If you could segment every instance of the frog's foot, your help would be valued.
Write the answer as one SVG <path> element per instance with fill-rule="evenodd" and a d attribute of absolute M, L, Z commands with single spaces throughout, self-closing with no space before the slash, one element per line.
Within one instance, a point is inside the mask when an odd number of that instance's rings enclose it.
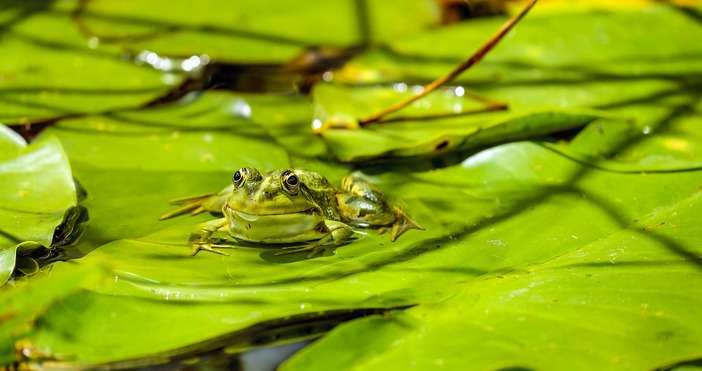
<path fill-rule="evenodd" d="M 169 204 L 181 206 L 180 207 L 161 216 L 158 220 L 163 220 L 188 213 L 191 215 L 196 215 L 208 210 L 203 205 L 214 196 L 218 193 L 210 193 L 201 195 L 187 197 L 171 200 Z"/>
<path fill-rule="evenodd" d="M 194 241 L 190 242 L 191 252 L 191 256 L 195 256 L 199 251 L 206 251 L 225 256 L 229 256 L 229 254 L 215 249 L 216 248 L 235 248 L 234 246 L 226 244 L 221 244 L 226 240 L 222 240 L 214 239 L 216 240 L 200 241 Z"/>
<path fill-rule="evenodd" d="M 391 226 L 387 227 L 383 227 L 379 229 L 379 233 L 381 234 L 385 233 L 390 228 L 390 240 L 393 242 L 408 230 L 412 229 L 425 230 L 425 229 L 412 219 L 405 211 L 398 207 L 393 207 L 393 211 L 395 215 L 395 222 Z"/>
<path fill-rule="evenodd" d="M 191 256 L 195 255 L 202 250 L 212 252 L 218 254 L 227 256 L 229 254 L 213 249 L 216 248 L 232 248 L 233 246 L 223 243 L 228 241 L 225 239 L 212 237 L 213 234 L 218 231 L 226 231 L 228 226 L 226 218 L 221 218 L 198 224 L 191 233 L 188 241 L 191 248 Z"/>

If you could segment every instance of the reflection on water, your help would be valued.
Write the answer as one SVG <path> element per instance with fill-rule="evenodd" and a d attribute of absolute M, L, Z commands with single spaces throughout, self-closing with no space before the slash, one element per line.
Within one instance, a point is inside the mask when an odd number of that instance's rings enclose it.
<path fill-rule="evenodd" d="M 163 56 L 148 50 L 144 50 L 136 55 L 134 62 L 138 64 L 147 64 L 158 70 L 165 72 L 174 72 L 197 73 L 201 72 L 204 66 L 208 65 L 210 62 L 210 58 L 206 53 L 199 56 L 194 55 L 187 58 L 175 58 Z"/>

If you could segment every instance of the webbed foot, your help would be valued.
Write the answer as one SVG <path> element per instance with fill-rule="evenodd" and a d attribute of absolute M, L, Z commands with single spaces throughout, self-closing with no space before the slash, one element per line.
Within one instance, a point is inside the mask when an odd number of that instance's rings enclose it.
<path fill-rule="evenodd" d="M 234 248 L 234 246 L 227 244 L 222 244 L 228 240 L 219 238 L 212 238 L 212 236 L 216 231 L 226 230 L 228 226 L 225 218 L 218 219 L 198 224 L 192 232 L 191 232 L 188 243 L 191 248 L 191 256 L 195 256 L 198 252 L 203 250 L 226 256 L 230 255 L 229 254 L 213 249 L 215 248 Z"/>
<path fill-rule="evenodd" d="M 384 233 L 389 229 L 390 231 L 390 240 L 393 242 L 403 234 L 411 229 L 426 230 L 416 222 L 402 209 L 393 205 L 393 211 L 395 215 L 395 221 L 392 225 L 378 229 L 380 234 Z"/>
<path fill-rule="evenodd" d="M 215 250 L 215 248 L 235 248 L 235 246 L 220 243 L 227 241 L 220 239 L 211 239 L 206 241 L 191 241 L 189 244 L 191 248 L 191 256 L 195 256 L 199 251 L 206 251 L 225 256 L 229 256 L 229 254 L 219 250 Z"/>

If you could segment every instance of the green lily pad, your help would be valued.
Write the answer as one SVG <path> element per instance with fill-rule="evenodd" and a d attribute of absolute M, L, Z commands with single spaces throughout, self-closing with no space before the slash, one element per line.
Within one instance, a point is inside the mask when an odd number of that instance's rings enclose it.
<path fill-rule="evenodd" d="M 607 117 L 606 113 L 593 110 L 564 109 L 523 110 L 516 113 L 496 112 L 462 116 L 463 112 L 479 111 L 483 108 L 468 97 L 454 95 L 460 87 L 428 96 L 402 111 L 389 117 L 389 121 L 353 129 L 328 129 L 320 132 L 336 158 L 343 162 L 366 162 L 375 160 L 408 159 L 442 155 L 448 152 L 463 151 L 500 143 L 519 140 L 580 127 L 597 119 Z M 313 96 L 316 110 L 315 118 L 324 124 L 348 122 L 372 113 L 373 107 L 385 107 L 397 101 L 398 97 L 410 97 L 411 93 L 399 95 L 395 93 L 396 88 L 380 89 L 376 88 L 350 88 L 325 84 L 316 86 Z M 428 120 L 421 117 L 444 116 L 440 118 Z M 365 145 L 358 146 L 359 141 Z"/>
<path fill-rule="evenodd" d="M 3 190 L 1 198 L 3 206 L 0 210 L 0 274 L 0 284 L 4 284 L 13 272 L 17 261 L 17 248 L 26 240 L 47 248 L 51 245 L 56 227 L 62 223 L 66 210 L 76 205 L 76 192 L 69 163 L 60 143 L 56 138 L 48 137 L 29 146 L 16 134 L 4 127 L 0 131 L 2 147 L 2 154 L 0 164 L 0 186 Z"/>
<path fill-rule="evenodd" d="M 532 112 L 570 112 L 577 116 L 580 108 L 605 110 L 609 117 L 632 125 L 631 136 L 635 137 L 666 129 L 657 123 L 695 109 L 699 88 L 701 44 L 695 41 L 702 36 L 702 30 L 695 20 L 669 7 L 651 6 L 636 10 L 602 11 L 539 16 L 538 5 L 485 59 L 454 81 L 461 93 L 469 91 L 508 105 L 510 113 L 487 112 L 458 117 L 416 120 L 416 116 L 471 111 L 477 107 L 440 90 L 387 118 L 389 122 L 366 125 L 362 130 L 330 129 L 321 133 L 337 158 L 349 162 L 380 158 L 394 158 L 406 156 L 436 156 L 436 144 L 445 150 L 471 148 L 473 131 L 462 131 L 456 127 L 488 127 L 499 121 L 513 135 L 513 141 L 525 134 L 523 124 L 511 125 L 510 118 L 528 115 Z M 464 23 L 376 47 L 355 58 L 334 74 L 333 84 L 318 85 L 314 90 L 315 118 L 322 123 L 333 122 L 354 123 L 412 95 L 412 86 L 433 80 L 449 71 L 488 38 L 505 20 L 495 19 Z M 640 159 L 634 148 L 620 149 L 616 159 L 636 168 L 639 160 L 651 165 L 650 160 Z M 589 142 L 575 150 L 584 155 L 591 155 Z M 565 120 L 560 130 L 570 129 L 579 120 Z M 538 129 L 544 120 L 537 116 L 528 123 Z M 672 31 L 650 35 L 650 29 L 658 27 Z M 370 144 L 359 148 L 348 148 L 356 141 Z M 410 118 L 397 123 L 397 116 Z M 597 121 L 598 128 L 609 124 Z M 657 166 L 664 167 L 665 161 L 660 161 Z"/>
<path fill-rule="evenodd" d="M 0 43 L 4 54 L 13 56 L 4 60 L 0 72 L 0 123 L 15 124 L 31 122 L 78 114 L 100 112 L 117 108 L 138 106 L 155 99 L 180 82 L 182 77 L 173 75 L 166 76 L 162 72 L 140 66 L 121 58 L 118 48 L 95 48 L 90 45 L 88 38 L 83 36 L 71 20 L 70 11 L 77 5 L 78 1 L 65 1 L 47 2 L 14 0 L 5 3 L 0 13 L 0 20 L 3 24 Z"/>
<path fill-rule="evenodd" d="M 423 174 L 388 174 L 374 178 L 390 196 L 403 200 L 414 217 L 428 229 L 424 232 L 411 232 L 392 244 L 372 231 L 335 250 L 333 254 L 314 259 L 292 256 L 275 257 L 274 250 L 254 246 L 238 247 L 227 257 L 204 254 L 188 257 L 187 234 L 195 224 L 210 217 L 206 215 L 163 222 L 155 221 L 169 194 L 203 186 L 187 181 L 187 174 L 118 168 L 105 161 L 101 169 L 82 165 L 76 150 L 77 173 L 90 180 L 84 183 L 94 197 L 85 201 L 93 213 L 93 228 L 84 238 L 93 239 L 111 234 L 110 241 L 81 260 L 85 265 L 109 259 L 116 277 L 108 283 L 93 284 L 44 316 L 33 342 L 57 353 L 75 355 L 75 361 L 89 364 L 143 357 L 148 352 L 190 351 L 213 343 L 205 341 L 250 328 L 255 323 L 297 314 L 319 315 L 333 309 L 392 307 L 422 303 L 435 303 L 428 308 L 444 308 L 443 300 L 484 282 L 487 278 L 525 269 L 539 262 L 558 261 L 562 256 L 586 254 L 588 261 L 610 260 L 612 248 L 599 250 L 594 248 L 605 237 L 648 227 L 659 211 L 697 198 L 698 170 L 648 175 L 602 171 L 583 166 L 540 145 L 519 142 L 485 151 L 464 161 L 463 165 Z M 652 261 L 682 256 L 643 237 Z M 230 172 L 199 172 L 208 183 L 229 178 Z M 570 269 L 553 269 L 548 272 L 564 280 L 571 276 Z M 189 323 L 178 333 L 164 336 L 168 328 L 183 321 Z M 123 204 L 138 204 L 145 212 L 135 213 L 116 204 L 121 199 Z M 71 325 L 72 340 L 67 340 L 54 329 Z M 594 276 L 608 267 L 585 265 L 582 269 Z M 74 269 L 69 265 L 56 265 L 53 274 L 59 276 Z M 668 353 L 649 356 L 662 364 L 672 359 Z M 693 246 L 683 240 L 680 250 L 694 253 Z M 71 134 L 59 126 L 50 131 L 55 135 Z M 84 307 L 94 308 L 89 319 L 82 315 Z M 694 218 L 686 216 L 685 225 L 695 224 Z M 114 335 L 108 338 L 100 335 L 104 330 Z M 632 285 L 626 277 L 619 284 Z M 558 223 L 543 223 L 557 217 Z M 699 279 L 694 275 L 679 279 Z M 81 326 L 74 326 L 79 315 Z M 562 300 L 576 300 L 566 295 Z"/>
<path fill-rule="evenodd" d="M 347 0 L 330 2 L 302 1 L 286 4 L 279 1 L 261 0 L 238 2 L 235 8 L 229 1 L 219 0 L 200 4 L 184 1 L 163 1 L 159 2 L 123 1 L 118 4 L 110 1 L 93 1 L 86 3 L 78 19 L 84 27 L 106 42 L 115 42 L 135 51 L 148 50 L 171 56 L 185 56 L 207 54 L 210 59 L 222 62 L 253 63 L 286 63 L 299 55 L 311 46 L 347 47 L 390 40 L 402 35 L 413 34 L 439 22 L 439 10 L 435 2 L 427 0 L 371 2 L 360 2 Z M 404 12 L 402 17 L 396 16 L 399 8 Z M 155 5 L 160 9 L 157 13 L 153 11 Z"/>
<path fill-rule="evenodd" d="M 46 130 L 36 144 L 59 138 L 88 196 L 83 204 L 91 212 L 91 226 L 75 248 L 84 258 L 53 264 L 49 281 L 58 285 L 49 296 L 35 274 L 23 287 L 43 290 L 41 299 L 9 287 L 4 294 L 21 296 L 27 303 L 12 307 L 36 320 L 21 320 L 0 343 L 0 359 L 7 365 L 15 359 L 14 341 L 21 338 L 43 352 L 22 360 L 24 366 L 42 363 L 47 367 L 136 367 L 178 362 L 192 366 L 202 354 L 221 351 L 228 354 L 260 346 L 319 336 L 341 320 L 335 313 L 369 314 L 367 319 L 352 319 L 288 363 L 287 368 L 365 368 L 473 364 L 482 368 L 589 369 L 595 367 L 653 369 L 702 358 L 702 334 L 696 321 L 702 308 L 695 290 L 702 282 L 699 242 L 701 171 L 697 165 L 699 99 L 686 89 L 655 102 L 621 99 L 620 106 L 600 107 L 616 94 L 600 97 L 593 92 L 623 89 L 621 97 L 645 97 L 656 92 L 673 91 L 674 83 L 657 77 L 640 83 L 638 93 L 615 81 L 588 82 L 577 77 L 567 91 L 583 88 L 583 99 L 573 112 L 551 105 L 558 90 L 496 85 L 524 102 L 509 113 L 517 123 L 530 112 L 580 114 L 592 105 L 605 110 L 607 117 L 633 117 L 633 123 L 593 123 L 568 144 L 533 141 L 504 144 L 465 156 L 459 163 L 430 168 L 392 162 L 359 168 L 392 199 L 400 203 L 426 230 L 409 232 L 393 243 L 373 230 L 358 228 L 356 238 L 309 260 L 302 254 L 278 255 L 275 246 L 239 245 L 225 256 L 203 253 L 189 257 L 188 236 L 195 225 L 212 217 L 206 214 L 161 221 L 157 217 L 171 210 L 168 199 L 218 190 L 229 184 L 233 171 L 245 165 L 266 169 L 299 166 L 323 172 L 337 186 L 349 167 L 330 160 L 323 141 L 309 132 L 313 109 L 308 98 L 208 92 L 171 104 L 63 120 Z M 110 271 L 96 274 L 103 279 L 72 280 L 83 269 L 102 266 L 109 261 Z M 694 81 L 694 68 L 689 66 L 677 81 Z M 513 131 L 498 134 L 515 140 L 522 125 L 512 124 Z M 551 100 L 540 107 L 528 107 L 540 95 Z M 363 147 L 371 142 L 355 140 L 342 145 Z M 670 148 L 682 148 L 664 158 L 657 157 Z M 349 102 L 340 102 L 350 109 L 366 109 Z M 0 312 L 1 327 L 9 314 Z M 541 34 L 550 34 L 550 28 L 542 25 Z M 581 23 L 596 15 L 584 13 Z"/>
<path fill-rule="evenodd" d="M 440 366 L 456 369 L 468 364 L 477 369 L 507 368 L 550 369 L 657 369 L 681 362 L 699 359 L 702 342 L 702 331 L 696 320 L 700 313 L 698 293 L 687 288 L 702 285 L 699 260 L 702 251 L 699 247 L 698 209 L 702 206 L 702 194 L 698 191 L 645 218 L 626 225 L 621 229 L 584 244 L 578 241 L 580 235 L 577 229 L 563 230 L 562 239 L 571 239 L 573 247 L 569 252 L 547 259 L 536 259 L 529 263 L 498 270 L 467 282 L 441 302 L 412 308 L 401 313 L 371 317 L 340 326 L 322 340 L 293 357 L 282 369 L 349 368 L 378 369 L 416 367 L 422 369 Z M 504 258 L 509 260 L 516 246 L 536 245 L 521 241 L 501 239 L 494 249 Z M 341 357 L 334 349 L 348 349 Z M 479 232 L 472 239 L 481 241 L 483 233 Z"/>
<path fill-rule="evenodd" d="M 4 304 L 0 311 L 0 348 L 0 364 L 7 365 L 22 361 L 22 357 L 30 354 L 38 358 L 46 356 L 46 361 L 55 357 L 51 354 L 43 352 L 29 341 L 22 341 L 23 337 L 32 331 L 33 324 L 37 317 L 42 315 L 56 303 L 80 289 L 80 287 L 90 281 L 104 279 L 106 270 L 104 263 L 95 265 L 77 266 L 66 274 L 56 278 L 44 276 L 32 281 L 31 285 L 27 284 L 19 285 L 14 290 L 0 291 L 0 300 Z"/>
<path fill-rule="evenodd" d="M 237 107 L 243 104 L 241 98 L 227 93 L 209 92 L 200 96 L 189 97 L 182 101 L 147 110 L 115 112 L 108 114 L 66 120 L 47 131 L 60 137 L 67 151 L 72 154 L 71 159 L 74 164 L 111 169 L 131 169 L 139 171 L 189 171 L 194 173 L 221 170 L 226 170 L 232 173 L 244 165 L 263 167 L 284 163 L 287 154 L 272 143 L 272 138 L 257 125 L 242 117 Z M 197 180 L 197 176 L 193 174 L 191 182 Z M 269 156 L 255 156 L 264 153 Z"/>

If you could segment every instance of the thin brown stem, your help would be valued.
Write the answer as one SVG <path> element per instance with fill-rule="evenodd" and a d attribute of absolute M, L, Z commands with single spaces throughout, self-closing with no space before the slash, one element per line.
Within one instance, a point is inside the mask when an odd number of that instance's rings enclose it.
<path fill-rule="evenodd" d="M 451 81 L 463 72 L 481 60 L 490 50 L 494 48 L 509 31 L 524 17 L 538 0 L 531 0 L 521 12 L 508 21 L 487 41 L 476 50 L 471 57 L 459 65 L 447 74 L 424 86 L 422 91 L 405 100 L 391 106 L 382 111 L 359 121 L 359 125 L 361 126 L 380 121 L 384 116 L 402 109 L 414 102 L 430 93 L 446 83 Z"/>

